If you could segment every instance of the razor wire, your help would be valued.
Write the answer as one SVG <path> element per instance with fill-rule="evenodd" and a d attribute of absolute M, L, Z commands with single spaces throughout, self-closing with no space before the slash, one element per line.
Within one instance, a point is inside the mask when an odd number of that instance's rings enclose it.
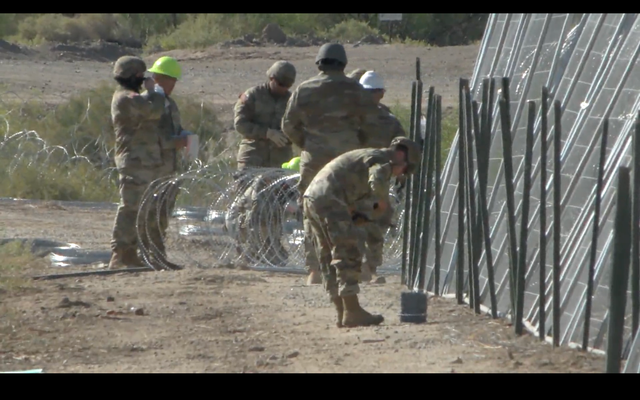
<path fill-rule="evenodd" d="M 146 262 L 161 269 L 173 269 L 174 265 L 205 268 L 212 267 L 234 267 L 278 271 L 291 270 L 302 271 L 304 267 L 304 233 L 301 210 L 298 206 L 298 192 L 297 185 L 300 174 L 293 171 L 277 168 L 253 168 L 237 171 L 220 162 L 215 162 L 201 168 L 169 178 L 157 180 L 149 186 L 142 199 L 137 221 L 138 234 L 142 255 Z M 390 195 L 395 206 L 392 226 L 386 229 L 383 253 L 383 264 L 378 271 L 392 273 L 398 272 L 401 264 L 404 195 L 391 188 Z M 168 226 L 163 235 L 157 236 L 163 221 L 168 221 Z"/>

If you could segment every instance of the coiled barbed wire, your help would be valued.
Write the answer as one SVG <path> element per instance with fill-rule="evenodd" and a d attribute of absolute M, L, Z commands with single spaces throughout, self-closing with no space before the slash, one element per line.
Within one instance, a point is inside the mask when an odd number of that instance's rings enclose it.
<path fill-rule="evenodd" d="M 221 163 L 216 163 L 171 178 L 159 179 L 149 186 L 142 199 L 137 221 L 138 236 L 143 259 L 155 269 L 172 269 L 188 265 L 202 268 L 215 267 L 235 267 L 262 270 L 303 270 L 304 264 L 303 227 L 301 210 L 297 207 L 299 173 L 280 168 L 253 168 L 237 171 Z M 386 230 L 382 265 L 378 271 L 398 272 L 401 264 L 402 238 L 402 225 L 404 210 L 404 195 L 392 188 L 390 194 L 394 204 L 394 226 Z"/>

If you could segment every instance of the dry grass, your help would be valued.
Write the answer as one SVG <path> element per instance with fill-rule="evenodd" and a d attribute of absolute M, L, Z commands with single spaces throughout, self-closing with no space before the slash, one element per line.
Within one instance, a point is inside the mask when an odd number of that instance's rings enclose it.
<path fill-rule="evenodd" d="M 65 103 L 53 106 L 38 100 L 22 102 L 5 95 L 0 105 L 0 171 L 10 179 L 0 179 L 0 197 L 8 197 L 55 200 L 118 201 L 113 158 L 114 136 L 110 118 L 110 104 L 115 85 L 106 82 L 93 89 L 87 90 L 76 94 Z M 219 143 L 222 129 L 213 108 L 193 99 L 174 96 L 181 110 L 182 123 L 185 128 L 199 135 L 202 145 L 201 159 L 209 158 L 210 145 Z"/>
<path fill-rule="evenodd" d="M 0 295 L 3 292 L 10 292 L 24 287 L 29 284 L 29 280 L 24 277 L 24 270 L 37 260 L 35 256 L 30 252 L 29 244 L 17 241 L 4 244 L 0 244 Z"/>

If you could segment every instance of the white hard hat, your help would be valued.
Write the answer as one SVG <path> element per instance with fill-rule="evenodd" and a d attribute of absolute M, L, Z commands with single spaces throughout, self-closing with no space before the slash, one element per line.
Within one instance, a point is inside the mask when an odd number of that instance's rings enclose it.
<path fill-rule="evenodd" d="M 359 83 L 366 89 L 384 89 L 384 83 L 382 77 L 374 71 L 367 71 L 360 79 Z"/>

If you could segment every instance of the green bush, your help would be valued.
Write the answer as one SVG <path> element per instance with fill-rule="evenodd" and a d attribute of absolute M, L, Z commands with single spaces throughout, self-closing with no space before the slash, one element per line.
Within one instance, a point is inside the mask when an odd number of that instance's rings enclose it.
<path fill-rule="evenodd" d="M 101 39 L 125 42 L 134 39 L 149 47 L 160 46 L 166 50 L 180 48 L 200 48 L 248 34 L 259 34 L 268 23 L 277 23 L 287 35 L 296 36 L 312 35 L 317 37 L 346 42 L 358 41 L 365 35 L 387 32 L 386 25 L 378 21 L 378 14 L 163 14 L 75 14 L 71 17 L 60 14 L 0 14 L 0 37 L 23 43 L 56 42 L 76 42 Z M 488 14 L 404 14 L 402 21 L 393 28 L 397 39 L 411 43 L 422 42 L 435 45 L 454 45 L 467 44 L 481 39 L 487 19 Z"/>
<path fill-rule="evenodd" d="M 378 30 L 371 27 L 365 22 L 352 19 L 350 20 L 346 20 L 339 23 L 330 28 L 326 33 L 326 37 L 332 40 L 350 42 L 356 42 L 368 35 L 379 35 L 380 33 Z"/>
<path fill-rule="evenodd" d="M 114 136 L 110 115 L 110 105 L 115 84 L 104 83 L 96 88 L 81 92 L 73 96 L 66 102 L 55 107 L 51 107 L 37 101 L 21 103 L 11 99 L 4 99 L 0 104 L 0 138 L 8 138 L 0 143 L 0 171 L 7 178 L 0 180 L 0 197 L 11 197 L 56 200 L 114 201 L 118 199 L 113 159 Z M 174 96 L 179 106 L 184 128 L 198 134 L 203 145 L 200 157 L 205 160 L 218 153 L 222 129 L 213 108 L 193 99 Z"/>

